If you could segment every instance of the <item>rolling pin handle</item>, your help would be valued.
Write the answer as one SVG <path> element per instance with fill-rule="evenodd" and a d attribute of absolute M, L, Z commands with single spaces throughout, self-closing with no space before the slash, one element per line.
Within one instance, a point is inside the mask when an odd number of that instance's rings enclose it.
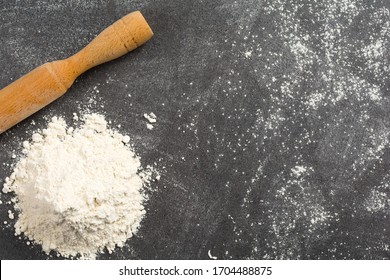
<path fill-rule="evenodd" d="M 125 16 L 104 30 L 90 43 L 83 49 L 81 51 L 70 58 L 73 62 L 77 64 L 81 71 L 84 72 L 100 64 L 113 60 L 137 48 L 149 40 L 153 35 L 152 31 L 145 19 L 139 11 L 136 11 Z"/>

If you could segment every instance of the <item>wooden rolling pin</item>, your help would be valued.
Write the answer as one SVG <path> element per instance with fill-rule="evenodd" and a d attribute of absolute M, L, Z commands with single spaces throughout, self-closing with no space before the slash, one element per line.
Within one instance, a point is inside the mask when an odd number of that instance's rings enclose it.
<path fill-rule="evenodd" d="M 64 94 L 70 87 L 78 76 L 95 66 L 117 58 L 133 50 L 148 41 L 154 35 L 148 24 L 140 12 L 136 11 L 125 16 L 110 26 L 97 36 L 94 40 L 78 53 L 67 59 L 47 63 L 35 69 L 6 87 L 0 91 L 0 134 L 49 104 Z"/>

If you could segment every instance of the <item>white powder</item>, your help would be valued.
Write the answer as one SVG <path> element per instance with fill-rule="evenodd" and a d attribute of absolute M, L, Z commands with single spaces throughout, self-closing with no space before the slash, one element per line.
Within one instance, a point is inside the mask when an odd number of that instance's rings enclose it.
<path fill-rule="evenodd" d="M 211 259 L 216 260 L 217 258 L 217 257 L 212 255 L 211 252 L 211 250 L 208 250 L 208 257 Z"/>
<path fill-rule="evenodd" d="M 8 210 L 8 215 L 9 219 L 13 220 L 14 218 L 14 213 L 12 211 Z"/>
<path fill-rule="evenodd" d="M 295 166 L 295 167 L 291 169 L 291 173 L 292 173 L 294 177 L 298 178 L 305 174 L 305 173 L 307 170 L 308 169 L 304 166 Z"/>
<path fill-rule="evenodd" d="M 156 123 L 157 119 L 156 115 L 152 112 L 153 113 L 147 114 L 145 112 L 144 117 L 148 122 L 152 124 L 155 123 Z"/>
<path fill-rule="evenodd" d="M 127 239 L 135 233 L 145 212 L 143 205 L 144 197 L 142 193 L 143 180 L 138 174 L 141 162 L 125 143 L 129 142 L 130 138 L 108 129 L 104 117 L 96 114 L 83 116 L 85 122 L 80 128 L 69 129 L 62 118 L 53 118 L 47 129 L 33 135 L 31 144 L 27 142 L 23 144 L 25 156 L 17 163 L 13 173 L 5 182 L 3 192 L 15 192 L 18 199 L 15 208 L 20 212 L 15 227 L 17 236 L 23 233 L 31 240 L 41 245 L 46 254 L 53 250 L 66 257 L 75 256 L 83 258 L 95 258 L 97 253 L 101 252 L 106 248 L 110 253 L 117 247 L 122 247 Z"/>
<path fill-rule="evenodd" d="M 372 212 L 379 212 L 383 211 L 384 213 L 388 208 L 389 210 L 388 206 L 390 206 L 390 199 L 387 194 L 386 192 L 382 192 L 375 189 L 373 191 L 372 189 L 370 196 L 366 199 L 365 203 L 365 207 L 367 211 Z"/>

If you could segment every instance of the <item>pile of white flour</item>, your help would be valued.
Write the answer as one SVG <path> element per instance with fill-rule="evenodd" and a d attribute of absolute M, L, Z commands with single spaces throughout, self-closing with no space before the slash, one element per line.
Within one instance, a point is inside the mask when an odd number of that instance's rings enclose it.
<path fill-rule="evenodd" d="M 83 258 L 95 258 L 97 253 L 101 252 L 106 248 L 110 253 L 116 246 L 122 247 L 127 239 L 135 233 L 145 213 L 143 205 L 144 197 L 142 193 L 143 181 L 139 175 L 140 161 L 128 146 L 130 138 L 108 129 L 104 117 L 96 114 L 84 115 L 84 124 L 79 128 L 68 127 L 62 118 L 53 118 L 47 129 L 33 135 L 31 142 L 23 142 L 24 157 L 17 163 L 13 172 L 4 185 L 3 192 L 14 192 L 17 198 L 16 209 L 20 212 L 15 227 L 17 236 L 23 233 L 31 240 L 41 245 L 46 254 L 53 250 L 65 257 L 76 256 Z"/>

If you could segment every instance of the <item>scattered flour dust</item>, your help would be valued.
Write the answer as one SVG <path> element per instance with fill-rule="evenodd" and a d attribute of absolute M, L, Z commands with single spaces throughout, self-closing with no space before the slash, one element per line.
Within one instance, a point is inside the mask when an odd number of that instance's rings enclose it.
<path fill-rule="evenodd" d="M 125 241 L 135 233 L 145 213 L 143 202 L 145 198 L 142 191 L 143 184 L 149 175 L 140 173 L 140 161 L 126 143 L 130 141 L 129 137 L 109 129 L 103 116 L 96 114 L 90 114 L 83 117 L 83 124 L 78 128 L 68 127 L 62 118 L 54 118 L 42 132 L 33 134 L 32 141 L 23 143 L 24 155 L 16 165 L 14 171 L 4 184 L 3 192 L 15 192 L 17 200 L 14 208 L 19 212 L 15 227 L 16 235 L 24 234 L 32 241 L 42 245 L 43 251 L 49 254 L 52 250 L 65 257 L 74 257 L 93 259 L 106 249 L 111 253 L 115 248 L 124 246 Z"/>

